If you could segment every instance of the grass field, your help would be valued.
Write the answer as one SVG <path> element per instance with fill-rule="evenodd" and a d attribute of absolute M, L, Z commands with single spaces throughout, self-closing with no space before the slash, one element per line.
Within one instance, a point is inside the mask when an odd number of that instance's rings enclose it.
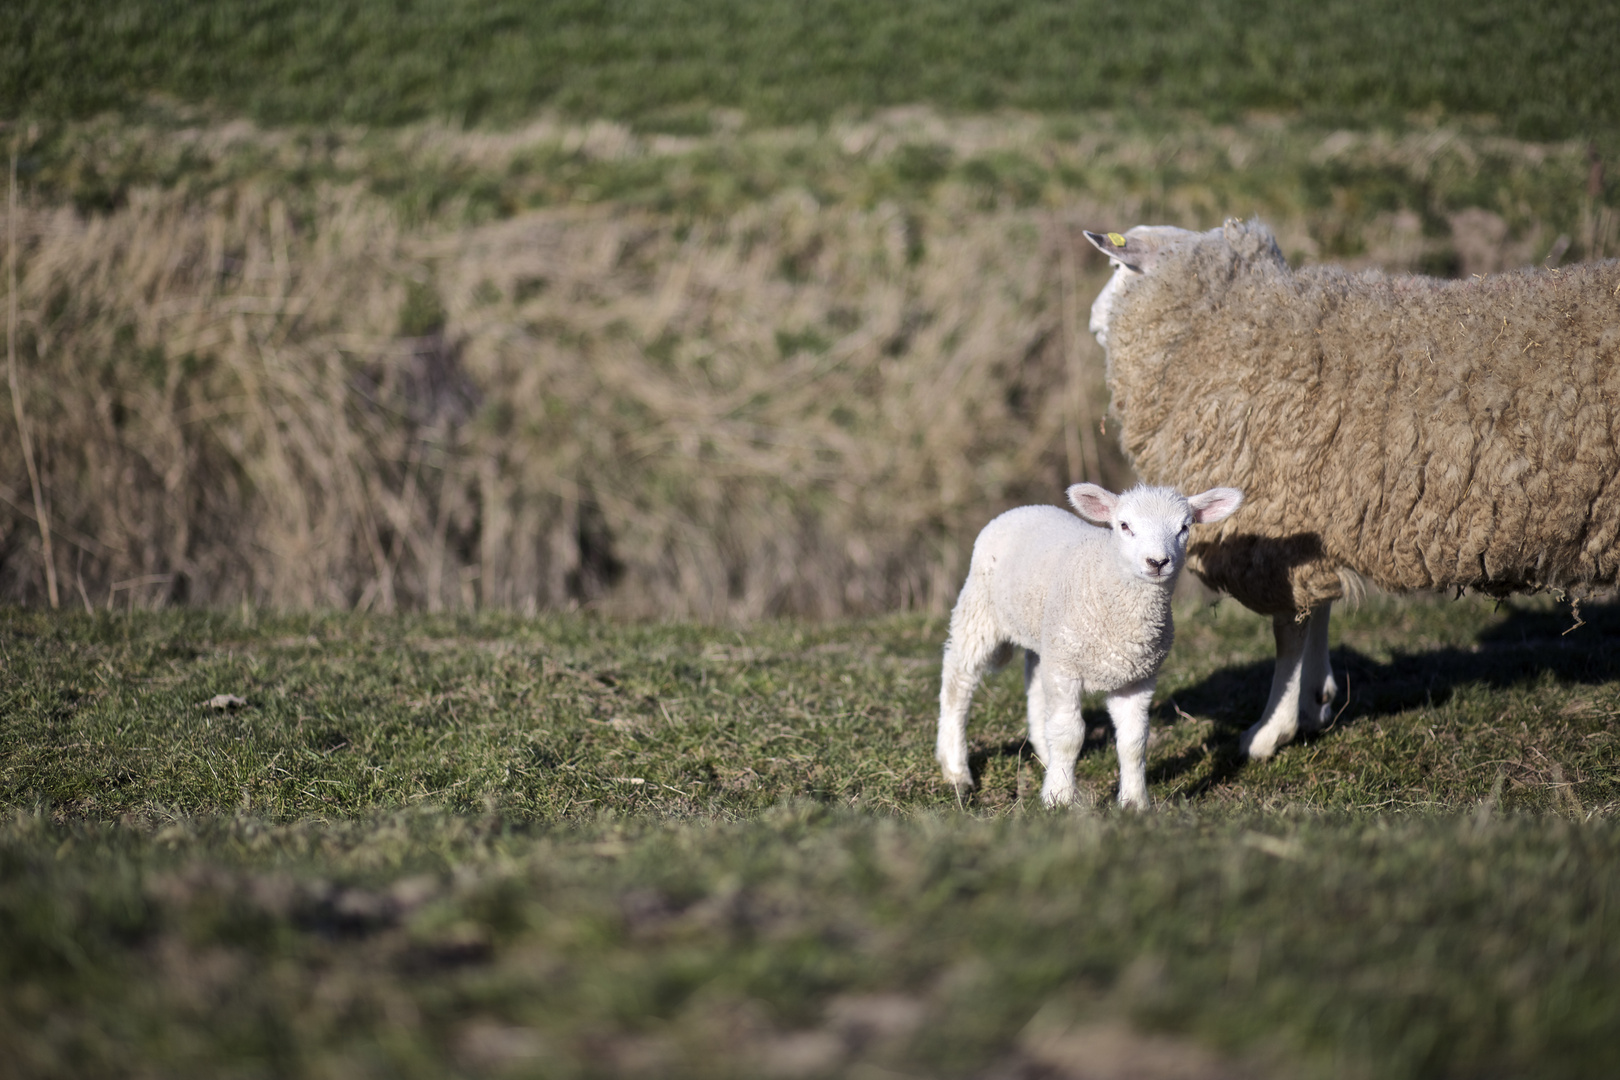
<path fill-rule="evenodd" d="M 1110 809 L 1116 775 L 1106 722 L 1094 728 L 1078 772 L 1092 809 L 1052 814 L 1038 807 L 1039 769 L 1021 739 L 1021 688 L 1010 670 L 986 684 L 969 727 L 981 787 L 959 807 L 930 760 L 941 620 L 916 616 L 855 623 L 768 623 L 746 630 L 554 618 L 2 613 L 0 852 L 0 1047 L 18 1075 L 1047 1076 L 1600 1076 L 1620 1009 L 1620 805 L 1618 607 L 1584 606 L 1580 628 L 1554 603 L 1374 599 L 1339 623 L 1332 654 L 1350 694 L 1333 729 L 1258 766 L 1238 761 L 1235 739 L 1265 698 L 1270 627 L 1232 604 L 1184 607 L 1156 704 L 1148 774 L 1157 811 L 1141 818 Z M 205 703 L 228 692 L 246 704 L 217 710 Z"/>
<path fill-rule="evenodd" d="M 1110 728 L 1094 721 L 1077 773 L 1086 806 L 1044 810 L 1015 671 L 988 680 L 969 724 L 978 789 L 958 803 L 931 758 L 943 622 L 975 530 L 1008 504 L 1051 501 L 1074 479 L 1128 484 L 1085 311 L 1108 272 L 1077 230 L 1264 217 L 1290 259 L 1456 276 L 1620 254 L 1620 6 L 1566 1 L 942 0 L 804 5 L 781 0 L 121 0 L 96 4 L 14 0 L 0 19 L 0 166 L 16 169 L 2 228 L 8 406 L 0 423 L 0 1077 L 968 1077 L 986 1080 L 1608 1077 L 1620 1008 L 1620 605 L 1378 596 L 1335 619 L 1332 657 L 1345 693 L 1332 727 L 1257 765 L 1236 753 L 1271 679 L 1270 626 L 1232 603 L 1185 602 L 1153 711 L 1149 815 L 1119 813 Z"/>
<path fill-rule="evenodd" d="M 958 0 L 801 5 L 787 0 L 648 0 L 513 2 L 509 0 L 264 0 L 231 4 L 138 0 L 88 6 L 17 0 L 0 26 L 0 109 L 43 118 L 138 108 L 156 96 L 211 104 L 267 123 L 394 124 L 433 116 L 461 123 L 513 122 L 546 107 L 586 118 L 609 117 L 682 133 L 707 126 L 710 107 L 734 108 L 761 125 L 822 122 L 842 112 L 927 103 L 957 113 L 1013 108 L 1052 113 L 1101 108 L 1196 111 L 1222 121 L 1248 110 L 1301 111 L 1328 124 L 1402 121 L 1409 113 L 1493 117 L 1521 138 L 1592 136 L 1620 122 L 1620 79 L 1611 60 L 1620 41 L 1620 18 L 1610 5 L 1554 0 L 1530 6 L 1508 0 L 1334 0 L 1306 5 L 1268 0 L 1163 0 L 1150 6 L 1121 0 L 995 2 Z"/>

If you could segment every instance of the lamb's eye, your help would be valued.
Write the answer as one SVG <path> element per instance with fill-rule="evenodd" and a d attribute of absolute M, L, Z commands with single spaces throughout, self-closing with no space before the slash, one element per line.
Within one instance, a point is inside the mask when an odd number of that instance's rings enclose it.
<path fill-rule="evenodd" d="M 1122 520 L 1119 523 L 1120 530 L 1126 535 L 1134 535 L 1133 531 L 1127 522 Z"/>
<path fill-rule="evenodd" d="M 1180 535 L 1184 536 L 1188 534 L 1189 530 L 1189 526 L 1187 524 L 1183 524 L 1179 531 Z"/>

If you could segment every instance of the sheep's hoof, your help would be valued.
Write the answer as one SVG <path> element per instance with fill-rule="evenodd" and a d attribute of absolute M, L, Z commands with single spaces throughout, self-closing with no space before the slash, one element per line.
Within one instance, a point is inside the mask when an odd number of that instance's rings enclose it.
<path fill-rule="evenodd" d="M 1293 739 L 1294 731 L 1280 732 L 1269 728 L 1262 724 L 1256 724 L 1241 735 L 1239 746 L 1242 753 L 1252 760 L 1266 760 L 1273 756 L 1278 749 Z"/>
<path fill-rule="evenodd" d="M 966 772 L 956 773 L 949 771 L 943 771 L 944 780 L 951 786 L 958 797 L 964 797 L 972 791 L 974 784 L 971 774 Z"/>
<path fill-rule="evenodd" d="M 1315 732 L 1324 729 L 1331 722 L 1333 714 L 1333 702 L 1336 696 L 1336 688 L 1329 687 L 1323 690 L 1317 695 L 1315 700 L 1301 704 L 1300 729 L 1307 732 Z"/>

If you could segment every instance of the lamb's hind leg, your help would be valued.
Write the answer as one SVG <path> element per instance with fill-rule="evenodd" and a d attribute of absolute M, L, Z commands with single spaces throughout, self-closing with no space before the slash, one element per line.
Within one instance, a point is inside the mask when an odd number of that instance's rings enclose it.
<path fill-rule="evenodd" d="M 1027 700 L 1028 740 L 1044 770 L 1048 763 L 1045 728 L 1046 714 L 1046 699 L 1040 675 L 1040 656 L 1034 649 L 1026 649 L 1024 678 Z"/>
<path fill-rule="evenodd" d="M 1327 655 L 1327 632 L 1331 603 L 1325 603 L 1313 609 L 1307 621 L 1302 623 L 1290 615 L 1273 616 L 1273 627 L 1278 655 L 1270 695 L 1261 719 L 1244 733 L 1239 746 L 1251 759 L 1266 759 L 1296 736 L 1301 726 L 1302 713 L 1307 714 L 1305 729 L 1310 730 L 1320 726 L 1328 712 L 1336 689 Z"/>
<path fill-rule="evenodd" d="M 965 727 L 972 694 L 985 671 L 1005 663 L 1011 654 L 1011 647 L 1001 640 L 992 621 L 979 610 L 978 597 L 970 579 L 953 613 L 943 659 L 936 755 L 944 777 L 960 795 L 972 789 L 973 783 L 968 763 Z"/>

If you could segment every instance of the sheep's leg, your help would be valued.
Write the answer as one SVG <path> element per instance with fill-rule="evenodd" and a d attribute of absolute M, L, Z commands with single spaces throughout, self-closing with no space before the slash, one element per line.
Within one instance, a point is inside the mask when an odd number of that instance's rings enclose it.
<path fill-rule="evenodd" d="M 1118 801 L 1121 806 L 1144 810 L 1149 808 L 1145 776 L 1145 765 L 1149 726 L 1149 709 L 1156 681 L 1156 675 L 1111 693 L 1107 697 L 1107 706 L 1115 728 L 1120 773 Z"/>
<path fill-rule="evenodd" d="M 1239 747 L 1252 759 L 1265 760 L 1294 738 L 1301 729 L 1311 731 L 1320 728 L 1331 715 L 1331 705 L 1337 689 L 1328 655 L 1328 629 L 1332 602 L 1326 602 L 1313 608 L 1305 623 L 1287 615 L 1273 616 L 1273 626 L 1277 649 L 1277 660 L 1269 699 L 1261 719 L 1243 734 Z"/>
<path fill-rule="evenodd" d="M 985 670 L 1006 663 L 1011 650 L 997 632 L 992 619 L 988 618 L 977 603 L 978 595 L 971 578 L 953 611 L 950 631 L 943 658 L 936 756 L 946 780 L 960 795 L 971 789 L 973 784 L 968 762 L 965 726 L 972 695 Z"/>
<path fill-rule="evenodd" d="M 1028 737 L 1037 758 L 1044 769 L 1047 765 L 1045 728 L 1046 712 L 1046 700 L 1040 676 L 1040 656 L 1036 651 L 1026 648 L 1024 677 L 1027 701 Z"/>
<path fill-rule="evenodd" d="M 1299 705 L 1301 730 L 1309 732 L 1319 730 L 1330 721 L 1337 688 L 1330 663 L 1328 632 L 1332 604 L 1330 600 L 1313 608 L 1308 620 L 1303 654 Z"/>
<path fill-rule="evenodd" d="M 1052 670 L 1052 663 L 1042 664 L 1037 675 L 1041 683 L 1040 691 L 1046 710 L 1043 728 L 1045 747 L 1045 773 L 1041 798 L 1047 806 L 1063 806 L 1071 803 L 1075 796 L 1074 769 L 1083 743 L 1085 730 L 1081 712 L 1082 680 L 1061 676 Z"/>
<path fill-rule="evenodd" d="M 1244 733 L 1240 740 L 1240 749 L 1252 759 L 1262 760 L 1270 757 L 1279 748 L 1293 739 L 1298 732 L 1303 661 L 1308 634 L 1308 626 L 1290 615 L 1279 614 L 1272 618 L 1277 657 L 1270 695 L 1261 719 Z"/>

